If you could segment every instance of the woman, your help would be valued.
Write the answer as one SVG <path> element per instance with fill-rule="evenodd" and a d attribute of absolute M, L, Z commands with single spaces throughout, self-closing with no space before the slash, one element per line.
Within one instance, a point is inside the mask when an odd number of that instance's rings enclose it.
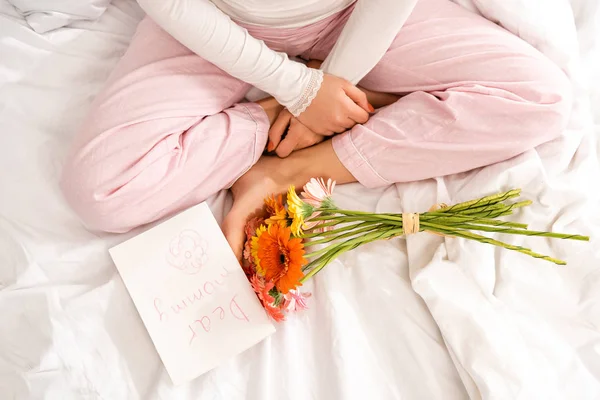
<path fill-rule="evenodd" d="M 235 202 L 222 227 L 231 245 L 240 254 L 245 218 L 260 205 L 265 194 L 284 191 L 289 184 L 302 185 L 312 176 L 330 177 L 341 183 L 359 181 L 369 188 L 457 173 L 508 159 L 560 135 L 570 111 L 571 86 L 565 75 L 534 48 L 494 24 L 445 0 L 138 0 L 149 16 L 141 22 L 128 50 L 95 102 L 65 168 L 62 186 L 68 201 L 90 228 L 120 233 L 199 203 L 223 188 L 231 187 Z M 241 102 L 252 85 L 274 96 L 256 103 Z M 287 57 L 294 56 L 313 61 L 308 66 Z M 261 156 L 265 147 L 280 157 Z"/>

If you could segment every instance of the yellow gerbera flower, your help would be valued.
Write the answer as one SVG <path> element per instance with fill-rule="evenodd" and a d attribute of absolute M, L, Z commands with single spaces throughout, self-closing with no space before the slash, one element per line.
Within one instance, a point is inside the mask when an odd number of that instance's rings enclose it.
<path fill-rule="evenodd" d="M 287 197 L 288 213 L 290 218 L 292 219 L 291 230 L 294 235 L 297 236 L 301 235 L 304 228 L 304 220 L 313 214 L 314 209 L 315 208 L 301 200 L 297 194 L 294 186 L 292 184 L 288 191 Z"/>
<path fill-rule="evenodd" d="M 259 240 L 262 234 L 267 231 L 267 225 L 261 225 L 256 231 L 255 236 L 251 240 L 251 254 L 254 259 L 256 268 L 257 275 L 264 276 L 265 272 L 263 267 L 261 266 L 260 259 L 258 254 L 259 248 Z"/>
<path fill-rule="evenodd" d="M 277 224 L 283 227 L 287 227 L 287 213 L 283 204 L 282 195 L 276 196 L 272 195 L 264 199 L 266 211 L 270 217 L 264 221 L 269 225 Z"/>

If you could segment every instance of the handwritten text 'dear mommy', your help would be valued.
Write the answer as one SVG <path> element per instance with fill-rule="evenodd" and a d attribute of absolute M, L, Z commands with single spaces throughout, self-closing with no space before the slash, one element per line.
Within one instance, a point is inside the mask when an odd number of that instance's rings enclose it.
<path fill-rule="evenodd" d="M 179 384 L 194 378 L 252 347 L 275 331 L 252 289 L 235 256 L 228 245 L 208 206 L 204 202 L 185 211 L 137 236 L 110 249 L 110 253 L 141 318 L 173 382 Z"/>

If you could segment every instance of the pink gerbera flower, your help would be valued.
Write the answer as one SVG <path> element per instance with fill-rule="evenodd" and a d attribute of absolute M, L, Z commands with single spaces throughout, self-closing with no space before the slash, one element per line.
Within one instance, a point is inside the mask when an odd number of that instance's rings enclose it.
<path fill-rule="evenodd" d="M 307 203 L 311 205 L 316 208 L 321 207 L 323 201 L 330 198 L 332 194 L 335 187 L 335 182 L 330 179 L 327 180 L 327 184 L 322 178 L 311 178 L 310 180 L 303 188 L 304 191 L 301 194 L 303 200 Z"/>
<path fill-rule="evenodd" d="M 316 208 L 323 207 L 331 208 L 333 205 L 331 198 L 335 186 L 335 182 L 328 178 L 327 183 L 321 178 L 312 178 L 303 188 L 304 191 L 301 194 L 302 200 Z M 307 220 L 304 225 L 304 229 L 311 229 L 318 225 L 327 222 L 325 221 L 310 221 L 310 219 L 320 216 L 322 212 L 318 211 L 312 214 Z M 331 230 L 332 226 L 318 229 L 317 232 L 322 231 Z"/>
<path fill-rule="evenodd" d="M 285 320 L 285 316 L 280 308 L 274 305 L 275 298 L 269 293 L 274 287 L 274 282 L 266 282 L 262 279 L 257 276 L 258 275 L 253 275 L 250 279 L 251 284 L 267 313 L 275 322 L 280 322 Z"/>
<path fill-rule="evenodd" d="M 251 237 L 256 235 L 256 231 L 264 222 L 264 218 L 255 217 L 255 218 L 250 219 L 247 223 L 245 227 L 245 233 L 247 237 Z"/>
<path fill-rule="evenodd" d="M 274 287 L 274 282 L 266 282 L 262 279 L 257 276 L 258 275 L 253 275 L 250 279 L 251 284 L 254 290 L 264 306 L 273 304 L 275 300 L 268 292 Z"/>
<path fill-rule="evenodd" d="M 306 299 L 312 295 L 309 293 L 302 293 L 296 290 L 290 290 L 284 297 L 282 308 L 286 309 L 288 311 L 295 311 L 293 312 L 304 310 L 308 308 Z"/>
<path fill-rule="evenodd" d="M 285 316 L 280 308 L 273 306 L 267 305 L 269 306 L 265 306 L 265 309 L 268 315 L 276 322 L 281 322 L 285 320 Z"/>
<path fill-rule="evenodd" d="M 256 269 L 254 258 L 251 253 L 251 247 L 252 239 L 256 234 L 256 230 L 264 223 L 264 219 L 256 217 L 249 220 L 246 225 L 245 228 L 246 241 L 244 245 L 243 256 L 243 268 L 247 275 L 250 276 L 254 274 Z"/>

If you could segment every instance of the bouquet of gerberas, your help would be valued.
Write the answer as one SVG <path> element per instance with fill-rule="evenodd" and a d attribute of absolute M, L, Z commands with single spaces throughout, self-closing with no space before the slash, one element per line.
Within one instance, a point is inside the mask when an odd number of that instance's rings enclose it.
<path fill-rule="evenodd" d="M 335 182 L 312 178 L 304 187 L 299 197 L 294 187 L 290 186 L 285 205 L 282 195 L 265 198 L 265 217 L 252 218 L 246 225 L 247 238 L 243 258 L 243 268 L 266 311 L 276 321 L 284 321 L 286 312 L 304 309 L 307 305 L 306 300 L 311 294 L 302 292 L 297 288 L 341 254 L 370 242 L 425 231 L 435 234 L 474 240 L 512 250 L 560 265 L 566 265 L 563 261 L 534 252 L 530 249 L 505 243 L 473 232 L 478 231 L 589 241 L 589 236 L 527 230 L 527 224 L 498 220 L 498 217 L 510 215 L 515 209 L 529 205 L 531 201 L 507 202 L 520 196 L 520 190 L 516 189 L 451 206 L 440 204 L 423 213 L 372 213 L 339 209 L 331 198 Z M 323 245 L 323 247 L 306 254 L 305 247 Z"/>

